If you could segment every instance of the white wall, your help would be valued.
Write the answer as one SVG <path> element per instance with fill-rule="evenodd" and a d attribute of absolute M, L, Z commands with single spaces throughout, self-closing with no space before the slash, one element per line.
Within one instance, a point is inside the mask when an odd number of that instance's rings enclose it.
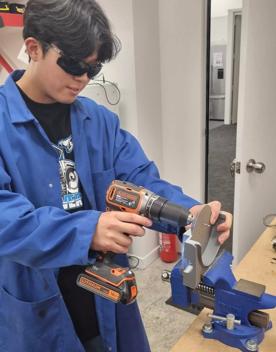
<path fill-rule="evenodd" d="M 141 0 L 137 1 L 133 0 L 133 7 L 134 29 L 135 57 L 135 63 L 137 102 L 138 130 L 138 136 L 141 143 L 151 159 L 155 160 L 162 174 L 163 167 L 162 138 L 162 114 L 161 97 L 160 52 L 159 29 L 159 19 L 158 14 L 159 0 Z"/>
<path fill-rule="evenodd" d="M 205 104 L 205 86 L 206 82 L 205 61 L 205 6 L 206 2 L 202 0 L 193 1 L 189 0 L 160 0 L 160 48 L 161 76 L 162 108 L 164 176 L 172 182 L 181 185 L 188 194 L 202 200 L 204 192 L 204 168 Z"/>
<path fill-rule="evenodd" d="M 212 0 L 211 3 L 211 17 L 220 17 L 227 16 L 228 10 L 231 9 L 237 9 L 242 8 L 242 0 Z"/>
<path fill-rule="evenodd" d="M 155 160 L 159 168 L 162 169 L 162 152 L 160 78 L 159 51 L 158 4 L 158 0 L 153 0 L 149 2 L 146 0 L 135 1 L 123 0 L 117 0 L 116 4 L 108 0 L 98 0 L 99 3 L 105 11 L 111 22 L 113 30 L 121 40 L 122 44 L 122 50 L 117 58 L 105 67 L 104 72 L 107 79 L 117 82 L 121 91 L 120 114 L 123 127 L 130 131 L 139 139 L 150 159 Z"/>
<path fill-rule="evenodd" d="M 227 15 L 222 17 L 215 17 L 211 18 L 211 31 L 210 35 L 211 45 L 227 45 L 227 37 L 228 33 L 227 32 L 228 28 L 227 23 L 228 23 L 227 19 Z"/>
<path fill-rule="evenodd" d="M 12 67 L 24 67 L 26 66 L 16 59 L 19 53 L 21 47 L 23 43 L 22 34 L 22 28 L 0 28 L 0 53 L 4 56 Z M 7 71 L 0 66 L 0 84 L 5 80 L 8 75 Z M 16 3 L 21 4 L 25 4 L 27 0 L 17 0 Z M 15 1 L 8 1 L 9 3 L 13 3 Z"/>
<path fill-rule="evenodd" d="M 20 61 L 16 59 L 23 44 L 22 33 L 22 28 L 0 28 L 0 53 L 5 57 L 9 64 L 13 67 L 22 68 L 26 66 Z M 6 70 L 0 67 L 0 84 L 5 80 L 8 74 Z"/>
<path fill-rule="evenodd" d="M 102 7 L 110 20 L 114 32 L 120 39 L 122 43 L 122 50 L 116 59 L 104 66 L 104 72 L 106 79 L 110 80 L 117 83 L 121 92 L 121 100 L 119 109 L 122 126 L 137 136 L 138 127 L 137 118 L 136 84 L 135 69 L 133 22 L 133 2 L 128 0 L 118 0 L 114 1 L 106 0 L 99 0 L 98 2 Z"/>

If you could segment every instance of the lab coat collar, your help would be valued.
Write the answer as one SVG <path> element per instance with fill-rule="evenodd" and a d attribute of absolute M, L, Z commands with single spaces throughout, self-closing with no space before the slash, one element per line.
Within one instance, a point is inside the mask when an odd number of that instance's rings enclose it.
<path fill-rule="evenodd" d="M 17 123 L 23 123 L 35 120 L 35 118 L 29 110 L 17 87 L 15 82 L 21 78 L 25 71 L 23 70 L 16 70 L 8 77 L 3 87 L 5 96 L 7 97 L 7 103 L 12 123 L 16 124 Z M 89 115 L 85 108 L 79 99 L 77 97 L 76 101 L 72 105 L 74 106 L 74 110 L 77 111 L 78 117 L 80 120 L 90 119 Z"/>

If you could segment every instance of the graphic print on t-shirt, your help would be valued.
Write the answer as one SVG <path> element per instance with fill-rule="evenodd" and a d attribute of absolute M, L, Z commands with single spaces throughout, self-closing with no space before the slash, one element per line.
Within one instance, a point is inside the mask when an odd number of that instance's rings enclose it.
<path fill-rule="evenodd" d="M 57 145 L 53 144 L 53 146 L 59 153 L 59 166 L 62 195 L 62 199 L 63 205 L 64 210 L 74 210 L 83 207 L 82 195 L 79 188 L 79 178 L 77 173 L 75 169 L 75 163 L 72 159 L 73 147 L 72 135 L 67 138 L 60 140 Z"/>

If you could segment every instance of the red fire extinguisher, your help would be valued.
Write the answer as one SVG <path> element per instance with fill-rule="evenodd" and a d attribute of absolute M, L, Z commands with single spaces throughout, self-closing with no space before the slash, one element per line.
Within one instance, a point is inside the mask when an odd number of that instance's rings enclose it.
<path fill-rule="evenodd" d="M 174 262 L 176 261 L 178 257 L 177 246 L 177 235 L 174 234 L 160 233 L 159 237 L 160 243 L 160 258 L 165 262 Z"/>

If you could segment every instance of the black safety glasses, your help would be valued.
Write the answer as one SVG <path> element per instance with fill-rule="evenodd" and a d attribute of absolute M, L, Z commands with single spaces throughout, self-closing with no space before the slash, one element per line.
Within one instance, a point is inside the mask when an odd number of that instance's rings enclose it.
<path fill-rule="evenodd" d="M 93 79 L 96 75 L 98 75 L 102 68 L 102 63 L 98 62 L 91 64 L 89 64 L 85 62 L 66 55 L 57 47 L 53 44 L 50 44 L 51 49 L 52 48 L 60 55 L 57 61 L 58 66 L 60 66 L 65 72 L 74 76 L 81 76 L 86 73 L 89 79 Z"/>

